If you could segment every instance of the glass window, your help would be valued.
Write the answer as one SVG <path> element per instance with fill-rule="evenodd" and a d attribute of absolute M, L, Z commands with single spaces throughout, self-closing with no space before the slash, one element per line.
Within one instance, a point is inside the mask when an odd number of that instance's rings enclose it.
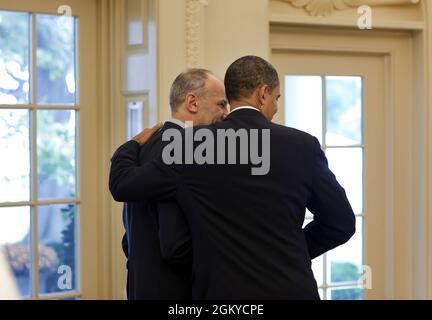
<path fill-rule="evenodd" d="M 29 118 L 29 110 L 9 109 L 0 109 L 0 148 L 1 152 L 0 161 L 0 202 L 7 202 L 28 201 L 30 198 L 30 163 Z"/>
<path fill-rule="evenodd" d="M 326 259 L 327 261 L 327 274 L 328 284 L 333 284 L 343 282 L 354 284 L 359 280 L 362 274 L 362 264 L 363 259 L 362 240 L 363 231 L 362 228 L 362 217 L 356 217 L 356 232 L 352 238 L 347 243 L 328 252 Z"/>
<path fill-rule="evenodd" d="M 76 134 L 75 115 L 75 111 L 63 110 L 39 110 L 37 120 L 38 125 L 37 136 L 38 176 L 38 191 L 39 199 L 48 199 L 71 198 L 76 195 L 75 186 L 76 178 L 75 140 Z"/>
<path fill-rule="evenodd" d="M 27 297 L 31 295 L 32 286 L 31 281 L 32 258 L 31 257 L 31 240 L 30 217 L 30 207 L 25 207 L 12 207 L 0 208 L 0 255 L 3 255 L 2 259 L 6 260 L 9 263 L 5 266 L 0 266 L 0 275 L 2 279 L 9 277 L 5 281 L 13 283 L 14 288 L 20 297 Z"/>
<path fill-rule="evenodd" d="M 306 132 L 318 138 L 319 141 L 322 142 L 322 78 L 319 76 L 303 76 L 291 75 L 285 77 L 285 124 L 290 127 L 296 128 Z"/>
<path fill-rule="evenodd" d="M 344 188 L 351 205 L 356 214 L 361 214 L 363 210 L 363 148 L 327 148 L 326 154 L 331 171 L 335 174 L 337 180 Z"/>
<path fill-rule="evenodd" d="M 76 206 L 73 204 L 64 204 L 60 205 L 49 205 L 39 207 L 38 220 L 39 246 L 39 292 L 43 294 L 76 290 L 76 252 L 75 248 L 76 222 Z"/>
<path fill-rule="evenodd" d="M 146 78 L 143 74 L 147 68 L 146 64 L 148 60 L 144 53 L 132 53 L 127 55 L 126 62 L 127 65 L 126 70 L 126 90 L 129 92 L 138 92 L 145 91 L 148 86 L 146 82 Z"/>
<path fill-rule="evenodd" d="M 38 14 L 36 19 L 37 41 L 37 103 L 40 105 L 75 105 L 76 99 L 75 62 L 75 18 L 71 17 L 43 14 Z"/>
<path fill-rule="evenodd" d="M 362 143 L 362 81 L 361 77 L 339 77 L 330 76 L 325 77 L 326 83 L 326 100 L 327 98 L 326 109 L 327 120 L 326 143 L 329 146 L 335 146 L 354 145 Z"/>
<path fill-rule="evenodd" d="M 30 88 L 29 57 L 29 50 L 30 44 L 29 40 L 30 20 L 30 16 L 28 13 L 0 11 L 0 104 L 10 105 L 21 104 L 30 104 L 30 99 L 29 94 Z"/>
<path fill-rule="evenodd" d="M 141 0 L 127 0 L 126 3 L 127 30 L 128 40 L 127 44 L 131 46 L 138 45 L 144 45 L 143 36 L 143 26 L 142 17 Z"/>
<path fill-rule="evenodd" d="M 128 139 L 132 139 L 132 138 L 143 130 L 144 122 L 144 105 L 143 101 L 131 101 L 127 103 L 128 115 Z"/>
<path fill-rule="evenodd" d="M 286 75 L 285 80 L 285 124 L 311 134 L 317 137 L 326 153 L 330 168 L 344 189 L 356 215 L 357 224 L 356 233 L 347 243 L 332 250 L 312 261 L 312 268 L 320 290 L 320 295 L 326 299 L 363 299 L 363 290 L 356 285 L 361 276 L 361 268 L 364 263 L 363 256 L 363 173 L 364 163 L 363 158 L 364 148 L 363 144 L 362 101 L 362 77 L 344 76 Z M 312 220 L 313 216 L 307 210 L 305 218 L 304 226 Z"/>
<path fill-rule="evenodd" d="M 362 300 L 363 298 L 364 290 L 360 288 L 334 288 L 330 289 L 330 299 L 333 300 Z"/>
<path fill-rule="evenodd" d="M 9 296 L 37 299 L 42 295 L 50 294 L 50 298 L 61 298 L 64 292 L 76 292 L 79 297 L 79 277 L 76 272 L 79 261 L 79 249 L 76 239 L 78 233 L 77 212 L 80 202 L 77 196 L 77 183 L 79 175 L 77 171 L 77 125 L 80 107 L 78 103 L 78 90 L 76 78 L 76 18 L 46 14 L 0 11 L 0 238 L 0 285 L 7 283 Z M 36 52 L 32 52 L 32 43 L 36 43 Z M 35 55 L 38 59 L 34 62 L 29 58 Z M 29 21 L 35 21 L 35 31 Z M 36 70 L 35 78 L 30 70 Z M 11 107 L 18 103 L 18 108 Z"/>

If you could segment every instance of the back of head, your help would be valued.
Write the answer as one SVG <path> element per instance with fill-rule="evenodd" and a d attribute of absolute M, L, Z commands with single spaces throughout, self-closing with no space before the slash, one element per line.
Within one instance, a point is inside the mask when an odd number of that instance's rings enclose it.
<path fill-rule="evenodd" d="M 209 70 L 197 68 L 193 68 L 185 71 L 178 75 L 174 81 L 171 87 L 170 92 L 170 105 L 173 112 L 177 111 L 184 101 L 188 93 L 194 93 L 198 95 L 203 95 L 205 92 L 205 87 L 207 79 L 209 74 L 213 74 Z"/>
<path fill-rule="evenodd" d="M 249 98 L 255 90 L 263 85 L 268 85 L 271 91 L 272 90 L 277 87 L 279 83 L 278 74 L 275 68 L 267 61 L 257 56 L 244 56 L 233 62 L 228 68 L 226 72 L 224 81 L 226 90 L 226 95 L 229 102 L 240 100 L 243 98 Z"/>

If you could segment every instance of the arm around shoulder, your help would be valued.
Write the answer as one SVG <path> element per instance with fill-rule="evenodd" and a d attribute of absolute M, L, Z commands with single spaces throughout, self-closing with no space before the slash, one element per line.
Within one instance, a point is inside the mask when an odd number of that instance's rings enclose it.
<path fill-rule="evenodd" d="M 140 166 L 139 163 L 139 144 L 134 141 L 129 141 L 117 149 L 111 160 L 111 166 L 109 180 L 109 188 L 114 200 L 123 202 L 130 201 L 143 201 L 158 200 L 174 196 L 179 182 L 179 176 L 173 169 L 163 163 L 161 158 L 154 160 Z"/>

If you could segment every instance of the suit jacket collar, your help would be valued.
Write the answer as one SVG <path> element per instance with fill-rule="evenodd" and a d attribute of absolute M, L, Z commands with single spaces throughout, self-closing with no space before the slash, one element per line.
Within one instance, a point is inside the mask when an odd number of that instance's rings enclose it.
<path fill-rule="evenodd" d="M 268 121 L 260 111 L 253 109 L 248 108 L 246 109 L 240 109 L 230 113 L 226 118 L 226 120 L 231 119 L 249 117 L 265 120 L 267 123 Z"/>
<path fill-rule="evenodd" d="M 178 129 L 185 129 L 177 123 L 175 122 L 169 121 L 165 121 L 163 127 L 162 125 L 161 131 L 164 131 L 171 128 Z"/>
<path fill-rule="evenodd" d="M 174 123 L 175 124 L 183 128 L 185 128 L 185 122 L 182 121 L 178 119 L 174 118 L 171 118 L 167 120 L 166 119 L 165 123 L 168 122 Z"/>

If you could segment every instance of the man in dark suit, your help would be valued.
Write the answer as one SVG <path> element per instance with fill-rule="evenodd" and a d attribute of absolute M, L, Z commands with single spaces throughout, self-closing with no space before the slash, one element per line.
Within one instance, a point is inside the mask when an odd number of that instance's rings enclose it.
<path fill-rule="evenodd" d="M 223 122 L 206 127 L 216 138 L 220 132 L 247 130 L 249 138 L 246 142 L 250 149 L 261 150 L 262 160 L 268 156 L 268 169 L 257 175 L 251 174 L 251 167 L 256 165 L 251 156 L 246 164 L 213 164 L 219 156 L 226 158 L 229 149 L 214 147 L 214 159 L 203 165 L 185 164 L 166 165 L 163 157 L 138 167 L 134 156 L 139 148 L 137 141 L 126 142 L 113 157 L 110 180 L 110 191 L 117 201 L 141 199 L 159 199 L 175 196 L 186 217 L 192 235 L 193 255 L 193 299 L 319 299 L 317 287 L 311 268 L 311 260 L 329 250 L 348 241 L 355 231 L 355 217 L 344 191 L 328 167 L 326 158 L 317 139 L 304 132 L 272 123 L 271 119 L 276 112 L 280 89 L 277 71 L 266 61 L 256 56 L 246 56 L 235 61 L 228 69 L 225 76 L 225 87 L 232 111 Z M 306 207 L 314 214 L 314 220 L 302 229 Z M 262 142 L 258 147 L 252 145 L 252 131 L 258 132 Z M 235 150 L 235 159 L 241 158 L 242 145 L 239 137 Z M 270 132 L 270 141 L 264 140 L 265 132 Z M 193 127 L 196 132 L 203 128 Z"/>
<path fill-rule="evenodd" d="M 191 257 L 190 232 L 181 211 L 174 198 L 158 203 L 147 201 L 128 202 L 124 204 L 123 219 L 126 232 L 122 242 L 123 250 L 128 258 L 127 299 L 190 299 L 192 289 L 191 278 L 192 264 Z M 198 124 L 210 124 L 223 119 L 227 112 L 227 104 L 223 83 L 207 70 L 201 69 L 191 69 L 182 73 L 175 79 L 170 92 L 170 104 L 172 111 L 172 119 L 166 121 L 162 128 L 158 125 L 145 132 L 151 137 L 142 149 L 136 151 L 135 158 L 137 164 L 143 164 L 157 157 L 160 153 L 163 146 L 161 138 L 164 131 L 171 128 L 182 129 L 185 121 L 193 121 Z M 168 216 L 169 220 L 164 225 L 163 231 L 159 228 L 160 222 L 158 212 L 163 212 L 162 217 Z M 170 257 L 169 263 L 163 258 Z M 163 244 L 159 240 L 159 236 L 163 239 Z M 175 254 L 181 249 L 181 255 Z"/>

